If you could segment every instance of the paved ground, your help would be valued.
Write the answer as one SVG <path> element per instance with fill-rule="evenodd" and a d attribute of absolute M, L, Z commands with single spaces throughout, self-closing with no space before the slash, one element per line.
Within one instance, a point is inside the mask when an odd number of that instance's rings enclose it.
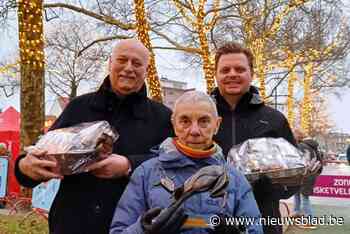
<path fill-rule="evenodd" d="M 320 225 L 315 229 L 302 229 L 296 226 L 290 226 L 287 230 L 286 234 L 341 234 L 345 233 L 350 234 L 350 199 L 346 198 L 338 198 L 316 197 L 311 197 L 311 202 L 313 209 L 315 217 L 321 217 L 325 216 L 328 217 L 332 216 L 334 217 L 343 218 L 345 224 L 341 225 Z M 350 166 L 334 164 L 325 166 L 322 174 L 329 175 L 346 175 L 350 176 Z M 292 198 L 285 201 L 288 205 L 292 212 L 293 204 L 293 200 Z"/>
<path fill-rule="evenodd" d="M 311 201 L 315 217 L 320 217 L 324 216 L 329 217 L 331 216 L 343 219 L 344 223 L 343 225 L 326 225 L 322 226 L 320 225 L 315 229 L 302 229 L 297 226 L 289 226 L 285 234 L 303 234 L 307 233 L 312 234 L 341 234 L 350 233 L 350 199 L 331 198 L 327 198 L 311 197 Z M 293 201 L 294 200 L 290 199 L 286 201 L 292 211 L 293 205 Z"/>

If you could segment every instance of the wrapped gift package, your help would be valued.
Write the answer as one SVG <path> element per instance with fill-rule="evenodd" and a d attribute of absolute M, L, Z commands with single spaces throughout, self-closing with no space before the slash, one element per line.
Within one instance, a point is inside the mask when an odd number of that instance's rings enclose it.
<path fill-rule="evenodd" d="M 26 147 L 25 150 L 30 153 L 36 150 L 43 150 L 48 152 L 43 158 L 52 161 L 56 161 L 58 165 L 55 172 L 65 175 L 75 174 L 84 172 L 89 165 L 101 159 L 99 155 L 101 150 L 111 153 L 112 151 L 113 144 L 117 139 L 119 135 L 109 124 L 107 121 L 97 121 L 93 122 L 89 122 L 83 123 L 70 127 L 53 130 L 48 132 L 40 138 L 38 142 L 33 146 Z"/>
<path fill-rule="evenodd" d="M 252 182 L 264 175 L 269 177 L 273 183 L 282 183 L 288 185 L 292 185 L 301 184 L 306 173 L 309 159 L 308 155 L 303 153 L 283 138 L 257 138 L 255 139 L 250 139 L 239 145 L 234 146 L 229 152 L 227 159 L 228 163 L 235 168 L 244 173 L 249 181 Z"/>

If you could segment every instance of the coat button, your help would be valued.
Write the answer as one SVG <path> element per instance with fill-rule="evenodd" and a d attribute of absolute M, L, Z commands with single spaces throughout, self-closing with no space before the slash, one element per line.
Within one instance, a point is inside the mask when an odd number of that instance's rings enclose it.
<path fill-rule="evenodd" d="M 101 212 L 101 206 L 100 205 L 96 205 L 94 208 L 94 212 L 97 214 L 100 214 Z"/>

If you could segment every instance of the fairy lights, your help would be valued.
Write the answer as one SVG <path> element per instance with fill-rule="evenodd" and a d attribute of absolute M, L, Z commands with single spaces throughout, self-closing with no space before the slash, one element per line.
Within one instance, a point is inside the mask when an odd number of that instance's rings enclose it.
<path fill-rule="evenodd" d="M 200 47 L 200 54 L 202 61 L 202 66 L 204 73 L 204 77 L 206 81 L 207 85 L 207 92 L 211 93 L 215 87 L 215 80 L 214 75 L 215 71 L 214 64 L 211 54 L 209 44 L 207 37 L 207 34 L 214 26 L 216 20 L 219 15 L 218 11 L 215 10 L 219 8 L 219 1 L 215 0 L 213 3 L 213 15 L 211 19 L 206 22 L 205 5 L 207 2 L 207 0 L 200 0 L 195 7 L 193 2 L 187 6 L 179 0 L 173 0 L 174 4 L 183 17 L 193 28 L 198 34 Z"/>
<path fill-rule="evenodd" d="M 155 64 L 155 57 L 150 40 L 148 32 L 149 32 L 149 25 L 147 21 L 145 12 L 144 1 L 142 0 L 134 0 L 135 8 L 135 12 L 137 24 L 137 34 L 140 41 L 147 47 L 150 52 L 150 63 L 148 69 L 148 75 L 147 80 L 149 88 L 151 98 L 157 101 L 162 102 L 162 93 L 159 78 L 158 80 L 157 70 Z"/>
<path fill-rule="evenodd" d="M 44 129 L 44 49 L 44 42 L 42 16 L 42 0 L 18 0 L 17 4 L 18 8 L 18 19 L 19 41 L 19 46 L 21 83 L 20 85 L 21 101 L 20 105 L 21 113 L 20 140 L 21 150 L 25 146 L 32 145 Z M 22 189 L 22 194 L 25 196 L 30 196 L 30 190 Z"/>
<path fill-rule="evenodd" d="M 19 29 L 19 37 L 20 57 L 20 61 L 22 65 L 26 64 L 34 70 L 42 70 L 44 66 L 44 54 L 43 50 L 44 46 L 43 27 L 42 20 L 42 2 L 38 0 L 29 1 L 27 0 L 18 1 L 18 7 Z"/>
<path fill-rule="evenodd" d="M 311 95 L 311 87 L 313 79 L 314 69 L 314 64 L 310 62 L 304 65 L 305 72 L 304 79 L 304 95 L 302 103 L 301 118 L 301 126 L 305 133 L 308 134 L 310 133 L 310 124 L 311 116 L 312 102 L 310 97 Z"/>
<path fill-rule="evenodd" d="M 284 6 L 284 7 L 280 12 L 276 14 L 271 22 L 264 31 L 260 30 L 261 26 L 259 26 L 259 30 L 256 29 L 257 26 L 261 24 L 261 22 L 265 22 L 274 7 L 273 4 L 276 4 L 272 1 L 265 1 L 265 5 L 259 10 L 258 8 L 252 8 L 249 4 L 243 4 L 239 5 L 238 11 L 242 20 L 243 28 L 245 35 L 245 41 L 246 45 L 252 52 L 255 58 L 255 76 L 259 82 L 259 90 L 260 94 L 265 101 L 266 99 L 266 93 L 265 80 L 267 72 L 270 70 L 270 65 L 269 65 L 266 52 L 269 40 L 273 40 L 276 36 L 281 27 L 284 17 L 286 16 L 298 7 L 310 1 L 311 0 L 295 0 Z"/>

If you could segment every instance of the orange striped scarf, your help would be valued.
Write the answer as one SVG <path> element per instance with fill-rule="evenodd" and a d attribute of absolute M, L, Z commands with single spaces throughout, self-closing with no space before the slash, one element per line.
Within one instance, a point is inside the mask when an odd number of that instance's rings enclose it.
<path fill-rule="evenodd" d="M 180 142 L 177 138 L 173 138 L 173 143 L 177 149 L 178 150 L 185 155 L 191 158 L 199 159 L 204 158 L 208 158 L 212 156 L 216 151 L 216 145 L 214 142 L 213 144 L 209 149 L 205 150 L 203 150 L 193 149 L 181 143 Z"/>

